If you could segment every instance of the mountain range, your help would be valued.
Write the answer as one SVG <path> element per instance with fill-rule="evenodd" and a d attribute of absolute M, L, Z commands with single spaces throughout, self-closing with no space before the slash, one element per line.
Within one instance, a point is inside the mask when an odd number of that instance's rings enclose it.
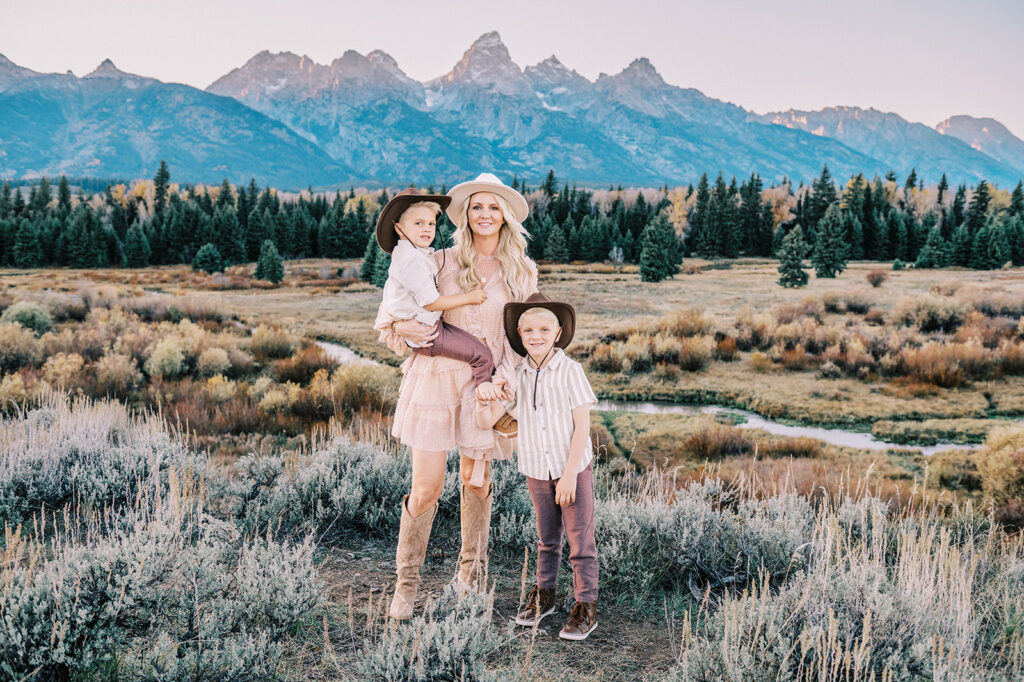
<path fill-rule="evenodd" d="M 61 174 L 101 177 L 150 177 L 164 158 L 176 179 L 187 181 L 255 180 L 284 188 L 452 184 L 487 170 L 510 180 L 514 174 L 537 182 L 552 167 L 558 176 L 586 186 L 686 184 L 705 172 L 744 177 L 755 170 L 768 180 L 810 180 L 827 162 L 834 176 L 916 173 L 930 183 L 946 172 L 951 182 L 977 182 L 981 177 L 1008 187 L 1024 176 L 1024 143 L 995 120 L 956 115 L 931 128 L 891 113 L 853 107 L 760 114 L 666 82 L 647 58 L 636 59 L 619 73 L 589 80 L 552 57 L 524 69 L 514 63 L 496 31 L 480 36 L 447 74 L 423 83 L 407 76 L 393 58 L 380 50 L 363 55 L 350 50 L 326 66 L 297 54 L 261 52 L 202 90 L 122 72 L 108 60 L 87 76 L 36 73 L 0 56 L 0 179 Z"/>

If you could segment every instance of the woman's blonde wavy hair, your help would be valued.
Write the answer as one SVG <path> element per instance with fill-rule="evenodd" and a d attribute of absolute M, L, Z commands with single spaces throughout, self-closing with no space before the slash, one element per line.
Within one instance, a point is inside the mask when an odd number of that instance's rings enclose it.
<path fill-rule="evenodd" d="M 526 250 L 527 244 L 526 238 L 528 233 L 519 221 L 515 219 L 511 207 L 505 199 L 496 193 L 491 193 L 495 198 L 503 214 L 504 224 L 499 230 L 499 241 L 496 254 L 503 277 L 504 284 L 510 295 L 510 301 L 524 301 L 530 292 L 524 291 L 523 284 L 528 279 L 528 274 Z M 483 286 L 474 268 L 476 253 L 473 243 L 473 235 L 468 223 L 468 206 L 475 194 L 459 207 L 456 219 L 456 229 L 453 236 L 455 255 L 459 270 L 456 280 L 464 292 Z"/>

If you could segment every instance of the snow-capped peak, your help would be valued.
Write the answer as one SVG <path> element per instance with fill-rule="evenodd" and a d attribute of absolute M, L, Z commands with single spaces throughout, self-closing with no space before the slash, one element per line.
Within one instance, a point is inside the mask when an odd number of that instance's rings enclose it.
<path fill-rule="evenodd" d="M 84 77 L 89 78 L 100 77 L 113 78 L 125 78 L 136 77 L 131 74 L 122 71 L 116 67 L 110 58 L 103 60 L 99 66 Z"/>
<path fill-rule="evenodd" d="M 521 95 L 531 91 L 521 69 L 512 60 L 507 49 L 496 30 L 483 35 L 475 41 L 449 73 L 434 82 L 442 86 L 468 84 L 479 86 L 486 86 L 501 94 L 512 95 Z"/>

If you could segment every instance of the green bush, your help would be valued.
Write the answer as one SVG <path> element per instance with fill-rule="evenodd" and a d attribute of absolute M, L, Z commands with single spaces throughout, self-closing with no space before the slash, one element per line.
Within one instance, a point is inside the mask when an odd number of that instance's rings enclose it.
<path fill-rule="evenodd" d="M 207 243 L 198 250 L 191 264 L 193 270 L 209 273 L 222 272 L 224 268 L 222 257 L 215 245 L 211 243 Z"/>
<path fill-rule="evenodd" d="M 23 327 L 31 330 L 38 336 L 52 329 L 54 323 L 50 312 L 44 307 L 36 303 L 25 301 L 20 301 L 6 309 L 0 317 L 0 323 L 18 323 Z"/>

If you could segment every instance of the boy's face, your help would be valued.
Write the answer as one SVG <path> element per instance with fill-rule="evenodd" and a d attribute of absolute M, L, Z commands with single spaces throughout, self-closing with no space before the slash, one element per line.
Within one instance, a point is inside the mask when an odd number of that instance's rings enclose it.
<path fill-rule="evenodd" d="M 419 207 L 406 212 L 397 224 L 399 228 L 398 234 L 400 238 L 406 238 L 418 247 L 425 248 L 430 246 L 434 239 L 436 228 L 436 216 L 433 210 L 425 207 Z"/>
<path fill-rule="evenodd" d="M 531 357 L 536 361 L 540 361 L 548 354 L 561 332 L 560 326 L 549 318 L 545 316 L 534 314 L 525 314 L 520 317 L 517 328 L 524 346 Z"/>

